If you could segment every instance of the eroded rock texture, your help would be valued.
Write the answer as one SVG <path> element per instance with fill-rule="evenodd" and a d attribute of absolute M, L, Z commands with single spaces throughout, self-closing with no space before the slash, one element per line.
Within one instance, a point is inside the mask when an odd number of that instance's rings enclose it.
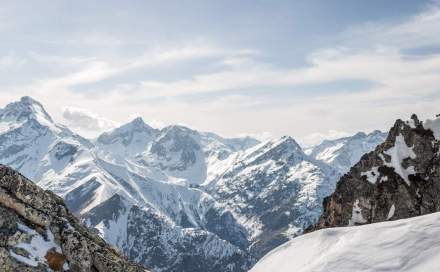
<path fill-rule="evenodd" d="M 97 271 L 101 272 L 114 271 L 128 272 L 145 271 L 143 268 L 128 261 L 114 249 L 107 245 L 105 241 L 78 223 L 77 219 L 68 211 L 61 198 L 50 192 L 43 190 L 12 169 L 5 166 L 0 166 L 0 263 L 1 271 L 76 271 L 80 272 Z"/>
<path fill-rule="evenodd" d="M 425 214 L 440 211 L 440 158 L 439 149 L 440 141 L 436 139 L 432 130 L 418 120 L 417 116 L 413 115 L 409 121 L 397 120 L 391 129 L 385 142 L 380 145 L 373 151 L 364 155 L 358 163 L 345 175 L 341 178 L 334 193 L 324 200 L 324 211 L 319 221 L 311 230 L 332 227 L 363 224 L 406 218 Z"/>

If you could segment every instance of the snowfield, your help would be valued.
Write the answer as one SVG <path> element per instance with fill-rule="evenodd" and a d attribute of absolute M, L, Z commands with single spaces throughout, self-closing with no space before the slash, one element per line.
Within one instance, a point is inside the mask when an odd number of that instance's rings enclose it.
<path fill-rule="evenodd" d="M 379 223 L 361 226 L 326 229 L 307 234 L 296 238 L 289 242 L 273 250 L 257 263 L 251 272 L 265 272 L 269 271 L 276 272 L 321 272 L 384 271 L 416 272 L 423 271 L 440 271 L 440 212 L 428 215 L 396 221 Z"/>

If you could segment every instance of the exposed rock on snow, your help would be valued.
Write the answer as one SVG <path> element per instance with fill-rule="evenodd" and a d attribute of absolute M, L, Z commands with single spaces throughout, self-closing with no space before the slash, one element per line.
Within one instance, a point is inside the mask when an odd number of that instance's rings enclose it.
<path fill-rule="evenodd" d="M 414 114 L 409 123 L 398 119 L 391 129 L 385 142 L 380 145 L 373 151 L 363 156 L 359 162 L 345 175 L 338 182 L 335 192 L 324 201 L 324 212 L 315 228 L 345 226 L 349 225 L 353 216 L 353 206 L 358 207 L 359 215 L 366 221 L 357 223 L 370 223 L 410 217 L 440 211 L 440 167 L 439 141 L 435 138 L 432 130 L 425 128 Z"/>

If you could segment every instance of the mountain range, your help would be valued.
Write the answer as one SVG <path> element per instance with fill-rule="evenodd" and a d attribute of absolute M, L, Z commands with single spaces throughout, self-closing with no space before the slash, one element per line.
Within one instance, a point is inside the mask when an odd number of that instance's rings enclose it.
<path fill-rule="evenodd" d="M 317 223 L 308 228 L 305 232 L 311 232 L 289 242 L 272 251 L 250 271 L 305 271 L 438 271 L 440 267 L 438 260 L 438 241 L 440 205 L 440 123 L 440 116 L 421 122 L 415 114 L 408 120 L 397 120 L 387 135 L 386 140 L 371 151 L 363 155 L 359 161 L 338 181 L 335 191 L 323 200 L 324 210 Z"/>
<path fill-rule="evenodd" d="M 334 192 L 338 179 L 344 174 L 367 152 L 373 150 L 387 135 L 377 130 L 369 134 L 359 133 L 351 137 L 329 141 L 305 150 L 292 138 L 287 136 L 262 142 L 249 137 L 227 139 L 213 133 L 200 132 L 183 126 L 169 126 L 162 129 L 151 128 L 140 117 L 94 139 L 87 139 L 73 132 L 67 127 L 55 122 L 40 103 L 29 97 L 24 97 L 0 110 L 0 163 L 13 167 L 41 187 L 63 198 L 68 208 L 81 218 L 82 222 L 131 259 L 154 271 L 219 271 L 248 271 L 258 259 L 274 248 L 298 235 L 318 221 L 323 210 L 323 200 Z"/>

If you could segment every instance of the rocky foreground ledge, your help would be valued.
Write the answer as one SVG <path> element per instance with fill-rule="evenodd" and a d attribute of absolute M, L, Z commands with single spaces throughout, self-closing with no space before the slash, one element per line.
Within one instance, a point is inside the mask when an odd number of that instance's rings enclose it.
<path fill-rule="evenodd" d="M 0 265 L 1 271 L 76 271 L 81 272 L 96 271 L 101 272 L 116 271 L 127 272 L 148 271 L 137 265 L 132 263 L 122 256 L 113 248 L 106 244 L 104 240 L 80 224 L 78 220 L 68 211 L 62 199 L 49 191 L 45 191 L 34 184 L 16 171 L 0 164 Z"/>

